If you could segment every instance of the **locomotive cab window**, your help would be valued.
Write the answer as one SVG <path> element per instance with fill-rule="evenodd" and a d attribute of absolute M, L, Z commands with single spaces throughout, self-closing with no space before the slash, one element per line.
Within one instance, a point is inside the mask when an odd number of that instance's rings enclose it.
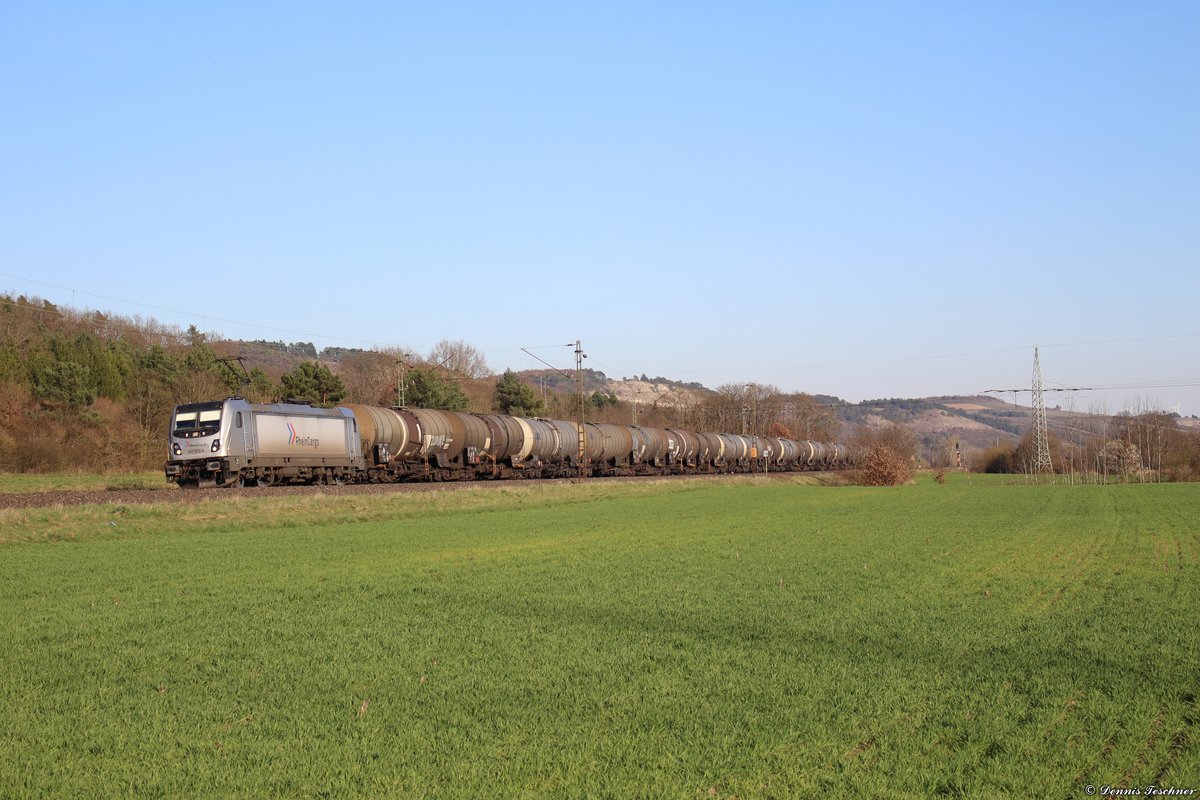
<path fill-rule="evenodd" d="M 219 432 L 221 420 L 221 404 L 191 404 L 177 407 L 173 423 L 173 435 L 179 438 L 195 438 L 214 435 Z"/>

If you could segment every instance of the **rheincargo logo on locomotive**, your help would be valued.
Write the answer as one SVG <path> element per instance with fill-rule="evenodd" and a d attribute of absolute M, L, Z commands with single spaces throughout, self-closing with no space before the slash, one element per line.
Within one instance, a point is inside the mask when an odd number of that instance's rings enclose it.
<path fill-rule="evenodd" d="M 319 439 L 308 436 L 300 436 L 293 424 L 289 422 L 287 425 L 290 433 L 289 442 L 290 446 L 308 447 L 319 448 Z"/>

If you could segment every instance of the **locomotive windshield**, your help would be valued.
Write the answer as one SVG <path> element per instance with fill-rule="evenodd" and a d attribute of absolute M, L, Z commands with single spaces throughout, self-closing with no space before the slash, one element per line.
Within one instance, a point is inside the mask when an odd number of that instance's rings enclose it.
<path fill-rule="evenodd" d="M 215 435 L 220 429 L 222 403 L 203 403 L 199 404 L 180 405 L 176 409 L 173 424 L 173 436 L 180 438 L 192 438 Z"/>

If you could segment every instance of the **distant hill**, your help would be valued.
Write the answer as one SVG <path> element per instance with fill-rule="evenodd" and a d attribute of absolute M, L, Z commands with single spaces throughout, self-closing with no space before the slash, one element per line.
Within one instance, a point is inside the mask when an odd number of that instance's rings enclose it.
<path fill-rule="evenodd" d="M 886 423 L 902 424 L 910 428 L 925 442 L 936 438 L 952 436 L 966 446 L 982 449 L 998 443 L 1012 443 L 1020 439 L 1030 422 L 1030 410 L 987 396 L 960 396 L 931 398 L 874 400 L 837 408 L 837 415 L 843 422 L 878 427 Z"/>
<path fill-rule="evenodd" d="M 1032 426 L 1032 408 L 1015 404 L 987 395 L 925 398 L 919 399 L 891 399 L 870 401 L 838 408 L 838 417 L 845 422 L 876 427 L 889 422 L 905 425 L 912 429 L 927 446 L 939 439 L 949 436 L 960 442 L 964 448 L 985 449 L 996 444 L 1016 444 Z M 1112 418 L 1105 415 L 1065 410 L 1056 406 L 1047 409 L 1047 426 L 1050 434 L 1068 442 L 1078 442 L 1093 437 L 1104 430 Z M 1175 420 L 1182 430 L 1200 430 L 1200 419 L 1189 417 Z"/>

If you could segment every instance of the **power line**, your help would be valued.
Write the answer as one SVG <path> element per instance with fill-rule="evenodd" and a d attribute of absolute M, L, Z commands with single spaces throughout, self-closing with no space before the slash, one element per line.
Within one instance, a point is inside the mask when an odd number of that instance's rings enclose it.
<path fill-rule="evenodd" d="M 1061 393 L 1081 391 L 1094 391 L 1098 388 L 1106 388 L 1104 387 L 1074 387 L 1048 388 L 1043 385 L 1041 389 L 1019 387 L 999 389 L 994 389 L 982 390 L 984 394 L 1003 393 L 1034 393 L 1040 391 L 1047 393 Z"/>
<path fill-rule="evenodd" d="M 157 311 L 161 311 L 201 320 L 205 324 L 210 321 L 308 338 L 324 339 L 362 344 L 369 344 L 376 347 L 401 347 L 401 345 L 348 337 L 298 331 L 229 319 L 130 300 L 59 285 L 2 272 L 0 276 L 60 290 L 119 303 L 123 303 Z"/>
<path fill-rule="evenodd" d="M 1095 386 L 1087 390 L 1116 390 L 1162 388 L 1186 388 L 1200 386 L 1200 379 L 1193 378 L 1185 379 L 1170 379 L 1162 381 L 1116 384 Z"/>
<path fill-rule="evenodd" d="M 194 318 L 205 323 L 209 321 L 302 337 L 370 345 L 376 348 L 414 349 L 403 345 L 357 338 L 299 331 L 234 320 L 87 291 L 0 271 L 0 276 L 86 296 Z M 657 369 L 658 374 L 678 373 L 780 372 L 785 371 L 889 365 L 982 356 L 1026 350 L 1029 346 L 1020 346 L 954 353 L 936 354 L 895 359 L 884 359 L 784 366 L 687 369 Z M 1045 388 L 1049 392 L 1099 391 L 1110 390 L 1193 388 L 1200 385 L 1200 379 L 1189 378 L 1165 381 L 1120 383 L 1087 387 Z M 1173 340 L 1200 337 L 1200 332 L 1169 335 L 1052 343 L 1041 347 L 1053 348 Z M 189 340 L 186 334 L 160 330 L 151 333 L 144 329 L 107 323 L 108 329 L 185 341 Z M 484 351 L 491 353 L 510 353 L 519 348 L 495 348 Z M 36 313 L 52 313 L 33 306 L 15 306 Z M 603 368 L 614 372 L 638 374 L 637 370 L 616 370 L 600 363 Z M 520 349 L 527 353 L 531 349 L 546 349 L 562 345 L 547 345 Z M 63 320 L 68 324 L 95 324 L 81 321 Z M 1020 390 L 995 389 L 984 392 L 1012 392 Z M 73 311 L 83 317 L 77 309 Z"/>
<path fill-rule="evenodd" d="M 103 320 L 98 320 L 93 316 L 84 315 L 73 309 L 70 313 L 76 315 L 73 319 L 67 313 L 57 308 L 49 308 L 18 304 L 12 301 L 9 310 L 16 310 L 36 315 L 52 316 L 59 324 L 81 327 L 87 327 L 132 334 L 153 338 L 166 338 L 184 342 L 190 341 L 191 337 L 185 333 L 168 330 L 155 330 L 149 327 L 141 328 L 130 325 L 115 324 L 111 318 L 105 315 Z"/>
<path fill-rule="evenodd" d="M 113 320 L 129 319 L 118 315 L 104 315 L 104 320 L 99 320 L 76 309 L 67 310 L 20 304 L 12 301 L 8 309 L 35 315 L 52 316 L 59 324 L 133 334 L 150 338 L 169 339 L 184 343 L 191 342 L 191 337 L 185 333 L 151 326 L 143 327 L 121 324 Z M 1045 393 L 1061 393 L 1155 389 L 1191 388 L 1200 386 L 1200 378 L 1182 378 L 1158 379 L 1146 381 L 1104 384 L 1083 387 L 1065 386 L 1046 386 Z M 967 397 L 982 394 L 1017 394 L 1031 392 L 1030 388 L 1015 387 L 970 391 L 965 391 L 954 396 Z M 909 402 L 903 399 L 892 400 L 874 399 L 857 403 L 821 404 L 830 407 L 836 407 L 899 402 Z M 624 373 L 629 371 L 615 370 L 606 364 L 596 364 L 607 370 Z M 522 349 L 545 349 L 564 345 L 549 345 Z M 508 352 L 508 350 L 492 350 L 486 352 Z M 797 395 L 802 392 L 784 393 Z"/>
<path fill-rule="evenodd" d="M 965 352 L 938 354 L 891 359 L 837 362 L 765 367 L 709 368 L 696 369 L 680 368 L 665 370 L 669 372 L 702 373 L 733 372 L 769 372 L 816 369 L 827 369 L 870 366 L 878 366 L 991 355 L 1013 352 L 1026 351 L 1036 345 L 1023 345 L 1010 347 Z M 1200 337 L 1200 332 L 1159 336 L 1067 342 L 1063 342 L 1047 345 L 1040 345 L 1043 349 L 1082 346 L 1160 341 Z M 664 371 L 660 366 L 656 371 L 663 375 Z M 618 370 L 624 373 L 630 370 Z"/>
<path fill-rule="evenodd" d="M 292 330 L 224 318 L 112 296 L 38 280 L 1 271 L 0 276 L 37 285 L 72 293 L 72 298 L 77 294 L 148 309 L 176 314 L 202 321 L 206 326 L 209 321 L 313 339 L 330 340 L 370 345 L 379 349 L 387 348 L 407 351 L 424 350 L 426 346 L 414 348 L 403 344 L 327 334 Z M 512 347 L 491 348 L 483 352 L 491 353 L 509 353 L 522 348 Z M 559 345 L 533 346 L 528 349 L 545 349 Z M 133 328 L 126 328 L 130 332 L 140 332 Z M 179 337 L 183 335 L 164 334 Z M 78 309 L 73 309 L 76 313 L 80 313 Z"/>
<path fill-rule="evenodd" d="M 153 305 L 91 292 L 71 287 L 67 287 L 47 282 L 7 273 L 0 273 L 5 277 L 63 291 L 70 291 L 73 295 L 77 293 L 106 300 L 140 306 L 146 308 L 189 316 L 193 316 L 200 319 L 207 318 L 207 315 L 196 314 L 166 307 Z"/>

